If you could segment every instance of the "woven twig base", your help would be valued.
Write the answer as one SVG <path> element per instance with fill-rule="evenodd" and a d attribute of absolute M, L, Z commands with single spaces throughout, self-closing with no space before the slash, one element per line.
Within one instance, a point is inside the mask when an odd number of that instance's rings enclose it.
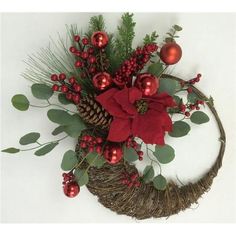
<path fill-rule="evenodd" d="M 134 217 L 138 219 L 144 219 L 154 217 L 167 217 L 189 208 L 193 203 L 197 203 L 198 199 L 206 192 L 209 190 L 214 178 L 217 176 L 218 171 L 221 166 L 225 148 L 225 141 L 226 141 L 224 129 L 217 113 L 213 105 L 209 103 L 206 103 L 215 117 L 220 133 L 220 139 L 221 144 L 218 156 L 214 164 L 206 174 L 199 180 L 195 183 L 190 183 L 181 187 L 171 181 L 168 185 L 165 191 L 158 191 L 150 184 L 143 184 L 138 188 L 133 187 L 129 188 L 121 183 L 121 176 L 124 171 L 133 172 L 137 172 L 137 169 L 133 166 L 123 162 L 116 165 L 105 164 L 101 169 L 93 168 L 89 169 L 89 175 L 90 179 L 87 187 L 91 193 L 97 196 L 99 201 L 106 207 L 119 214 L 122 214 Z M 202 99 L 206 100 L 207 98 L 203 93 L 194 87 L 193 90 Z M 163 77 L 180 81 L 180 79 L 169 75 L 165 75 Z"/>

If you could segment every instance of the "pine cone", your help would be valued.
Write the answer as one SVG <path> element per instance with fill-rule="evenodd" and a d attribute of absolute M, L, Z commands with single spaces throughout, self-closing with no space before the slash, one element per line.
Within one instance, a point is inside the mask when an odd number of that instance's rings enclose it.
<path fill-rule="evenodd" d="M 112 116 L 107 112 L 105 110 L 95 99 L 96 98 L 92 95 L 90 94 L 82 98 L 78 106 L 78 110 L 80 115 L 83 120 L 89 124 L 100 127 L 102 129 L 107 129 L 110 124 L 112 120 Z"/>

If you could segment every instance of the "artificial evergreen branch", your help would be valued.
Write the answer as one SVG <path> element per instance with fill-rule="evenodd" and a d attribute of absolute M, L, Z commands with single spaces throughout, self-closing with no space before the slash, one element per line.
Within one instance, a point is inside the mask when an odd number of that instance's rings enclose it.
<path fill-rule="evenodd" d="M 122 17 L 122 21 L 120 26 L 118 26 L 118 34 L 115 41 L 115 51 L 117 59 L 117 61 L 121 62 L 128 58 L 130 55 L 132 51 L 132 43 L 135 35 L 134 28 L 136 23 L 133 20 L 133 14 L 125 13 Z"/>
<path fill-rule="evenodd" d="M 89 25 L 89 30 L 87 34 L 88 37 L 91 37 L 92 33 L 98 31 L 105 31 L 105 23 L 104 19 L 102 15 L 97 15 L 99 16 L 94 16 L 90 18 Z"/>
<path fill-rule="evenodd" d="M 156 43 L 156 39 L 160 36 L 155 32 L 157 31 L 152 32 L 152 33 L 148 35 L 147 33 L 145 37 L 143 40 L 144 45 L 152 43 Z"/>

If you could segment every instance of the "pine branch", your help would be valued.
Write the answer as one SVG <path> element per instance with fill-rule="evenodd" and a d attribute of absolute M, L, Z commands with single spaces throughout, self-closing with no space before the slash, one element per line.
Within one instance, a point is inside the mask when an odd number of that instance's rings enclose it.
<path fill-rule="evenodd" d="M 160 36 L 155 32 L 157 31 L 152 32 L 152 33 L 148 35 L 147 33 L 145 37 L 143 40 L 144 45 L 152 43 L 156 43 L 156 39 Z"/>
<path fill-rule="evenodd" d="M 89 25 L 89 29 L 87 35 L 90 38 L 93 32 L 100 31 L 105 31 L 105 23 L 104 19 L 102 15 L 97 15 L 99 16 L 94 16 L 90 18 Z"/>
<path fill-rule="evenodd" d="M 132 43 L 135 35 L 134 28 L 136 23 L 133 20 L 133 14 L 125 13 L 122 16 L 122 21 L 120 26 L 118 26 L 118 36 L 116 37 L 115 44 L 115 49 L 117 60 L 119 63 L 119 64 L 127 58 L 129 57 L 132 51 Z"/>

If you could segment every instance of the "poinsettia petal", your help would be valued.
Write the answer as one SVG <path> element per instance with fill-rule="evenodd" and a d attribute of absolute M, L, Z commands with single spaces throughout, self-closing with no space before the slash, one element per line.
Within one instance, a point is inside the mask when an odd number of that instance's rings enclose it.
<path fill-rule="evenodd" d="M 123 118 L 127 118 L 128 116 L 128 115 L 114 99 L 113 97 L 120 91 L 120 90 L 113 88 L 107 91 L 96 97 L 96 101 L 98 101 L 107 112 L 113 116 Z"/>
<path fill-rule="evenodd" d="M 114 142 L 122 142 L 126 140 L 131 134 L 131 123 L 130 119 L 126 119 L 114 118 L 110 126 L 109 132 L 107 140 Z"/>
<path fill-rule="evenodd" d="M 129 102 L 133 104 L 134 102 L 141 99 L 142 97 L 142 93 L 138 88 L 134 87 L 133 87 L 129 89 Z"/>
<path fill-rule="evenodd" d="M 115 94 L 114 98 L 117 103 L 120 104 L 120 105 L 124 111 L 128 113 L 132 116 L 137 115 L 137 111 L 135 107 L 130 101 L 129 97 L 130 93 L 130 90 L 134 90 L 131 88 L 132 89 L 126 88 L 125 88 L 121 90 Z"/>

